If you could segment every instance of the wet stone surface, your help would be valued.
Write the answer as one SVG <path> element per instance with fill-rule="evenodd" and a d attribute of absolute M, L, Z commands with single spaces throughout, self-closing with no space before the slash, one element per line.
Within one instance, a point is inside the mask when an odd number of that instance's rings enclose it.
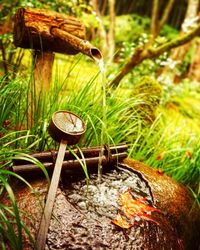
<path fill-rule="evenodd" d="M 67 198 L 69 202 L 76 205 L 77 208 L 81 210 L 85 213 L 96 213 L 100 216 L 104 216 L 108 217 L 112 219 L 116 216 L 117 210 L 119 209 L 119 205 L 117 201 L 119 193 L 124 193 L 129 187 L 133 191 L 132 194 L 134 198 L 145 197 L 151 205 L 153 201 L 151 195 L 150 189 L 145 182 L 140 179 L 137 175 L 126 170 L 122 170 L 122 168 L 119 168 L 109 173 L 103 175 L 100 182 L 96 174 L 92 175 L 88 185 L 86 184 L 85 180 L 80 180 L 76 182 L 72 180 L 70 184 L 64 182 L 63 189 Z"/>
<path fill-rule="evenodd" d="M 152 194 L 148 182 L 139 175 L 125 169 L 115 169 L 103 175 L 100 183 L 96 174 L 91 174 L 88 186 L 82 178 L 68 175 L 64 175 L 62 179 L 62 185 L 58 192 L 49 229 L 47 240 L 46 249 L 84 249 L 92 249 L 96 250 L 111 249 L 135 249 L 164 250 L 173 249 L 171 250 L 181 249 L 180 239 L 178 237 L 176 231 L 171 225 L 165 215 L 164 211 L 159 213 L 155 212 L 151 213 L 151 217 L 156 220 L 159 224 L 147 221 L 137 216 L 135 218 L 136 223 L 130 229 L 123 229 L 111 222 L 112 219 L 115 219 L 120 207 L 118 201 L 118 194 L 124 192 L 129 188 L 134 199 L 145 197 L 146 201 L 149 206 L 154 206 Z"/>

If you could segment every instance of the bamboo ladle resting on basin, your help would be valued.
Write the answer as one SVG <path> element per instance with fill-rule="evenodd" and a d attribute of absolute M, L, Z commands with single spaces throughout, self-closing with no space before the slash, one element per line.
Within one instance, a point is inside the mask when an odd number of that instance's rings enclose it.
<path fill-rule="evenodd" d="M 46 202 L 42 216 L 39 229 L 37 236 L 36 243 L 36 250 L 42 250 L 45 248 L 46 238 L 50 221 L 53 208 L 54 202 L 59 181 L 63 161 L 67 144 L 72 145 L 77 144 L 80 139 L 82 135 L 86 130 L 86 127 L 80 117 L 71 112 L 67 111 L 58 111 L 53 114 L 49 127 L 49 132 L 53 139 L 60 143 L 59 149 L 54 169 L 50 185 L 47 196 Z"/>

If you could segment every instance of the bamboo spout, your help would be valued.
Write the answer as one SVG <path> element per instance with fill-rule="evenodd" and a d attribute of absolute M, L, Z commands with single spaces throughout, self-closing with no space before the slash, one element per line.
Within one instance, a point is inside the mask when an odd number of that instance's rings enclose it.
<path fill-rule="evenodd" d="M 97 48 L 93 46 L 86 40 L 85 27 L 79 20 L 74 17 L 64 15 L 53 11 L 30 8 L 19 8 L 15 15 L 15 22 L 13 35 L 14 41 L 15 46 L 30 49 L 38 50 L 43 52 L 48 51 L 71 55 L 74 55 L 80 52 L 90 57 L 94 60 L 98 62 L 102 59 L 102 54 Z"/>
<path fill-rule="evenodd" d="M 56 38 L 61 39 L 67 43 L 69 47 L 71 47 L 78 52 L 80 52 L 90 57 L 94 60 L 98 62 L 103 58 L 101 53 L 99 49 L 90 44 L 87 40 L 84 40 L 65 31 L 60 29 L 57 27 L 52 27 L 50 33 Z"/>

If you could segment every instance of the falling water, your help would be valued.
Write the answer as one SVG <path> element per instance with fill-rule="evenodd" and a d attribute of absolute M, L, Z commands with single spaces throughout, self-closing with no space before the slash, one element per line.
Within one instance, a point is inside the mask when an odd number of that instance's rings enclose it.
<path fill-rule="evenodd" d="M 100 80 L 101 84 L 102 100 L 102 121 L 101 136 L 100 140 L 101 144 L 101 150 L 99 154 L 98 172 L 98 180 L 100 183 L 102 176 L 102 159 L 104 147 L 105 139 L 105 133 L 107 125 L 106 118 L 107 105 L 106 104 L 106 82 L 105 71 L 104 62 L 102 58 L 98 63 L 100 71 Z"/>

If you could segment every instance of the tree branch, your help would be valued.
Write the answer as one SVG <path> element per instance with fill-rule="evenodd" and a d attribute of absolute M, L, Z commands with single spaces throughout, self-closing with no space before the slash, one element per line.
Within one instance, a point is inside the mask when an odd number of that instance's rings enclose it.
<path fill-rule="evenodd" d="M 160 33 L 160 29 L 161 30 L 163 26 L 166 22 L 169 16 L 169 14 L 173 6 L 174 2 L 174 0 L 169 0 L 166 6 L 161 19 L 158 26 L 160 27 L 158 29 Z"/>
<path fill-rule="evenodd" d="M 148 59 L 152 59 L 157 57 L 163 53 L 164 52 L 171 50 L 171 49 L 182 45 L 188 42 L 196 36 L 200 35 L 200 22 L 197 27 L 192 30 L 192 31 L 162 45 L 156 48 L 152 46 L 145 48 L 147 49 L 141 48 L 137 48 L 128 61 L 124 66 L 117 76 L 111 81 L 110 86 L 113 87 L 117 87 L 122 79 L 126 74 L 130 73 L 133 68 L 141 63 L 143 60 Z"/>
<path fill-rule="evenodd" d="M 109 5 L 110 27 L 108 34 L 108 43 L 109 47 L 108 54 L 108 60 L 110 63 L 113 59 L 115 47 L 115 20 L 116 16 L 115 9 L 115 0 L 110 0 L 108 1 Z"/>
<path fill-rule="evenodd" d="M 151 19 L 150 28 L 150 33 L 151 33 L 153 38 L 155 38 L 157 35 L 157 26 L 158 22 L 159 6 L 159 0 L 153 0 L 153 3 L 151 17 L 152 15 Z"/>

